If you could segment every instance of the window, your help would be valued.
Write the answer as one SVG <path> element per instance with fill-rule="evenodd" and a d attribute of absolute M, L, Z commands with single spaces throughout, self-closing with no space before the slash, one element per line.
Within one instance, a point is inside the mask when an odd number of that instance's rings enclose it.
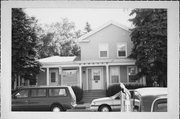
<path fill-rule="evenodd" d="M 56 82 L 56 73 L 55 72 L 51 72 L 51 82 Z"/>
<path fill-rule="evenodd" d="M 53 89 L 49 89 L 49 96 L 66 96 L 67 94 L 65 89 L 61 89 L 55 88 Z"/>
<path fill-rule="evenodd" d="M 46 89 L 32 89 L 31 92 L 31 97 L 41 97 L 46 96 Z"/>
<path fill-rule="evenodd" d="M 100 51 L 100 57 L 107 57 L 107 51 Z"/>
<path fill-rule="evenodd" d="M 28 96 L 29 91 L 27 90 L 22 90 L 15 95 L 17 99 L 18 98 L 27 98 Z"/>
<path fill-rule="evenodd" d="M 134 80 L 134 76 L 136 75 L 137 71 L 137 67 L 135 66 L 130 66 L 132 67 L 128 67 L 128 72 L 129 82 L 136 82 L 138 80 Z"/>
<path fill-rule="evenodd" d="M 114 84 L 121 82 L 119 81 L 120 79 L 120 72 L 119 67 L 110 67 L 110 73 L 111 83 Z"/>
<path fill-rule="evenodd" d="M 108 56 L 108 44 L 99 44 L 99 57 L 102 58 L 107 58 Z"/>
<path fill-rule="evenodd" d="M 160 99 L 156 100 L 152 106 L 153 106 L 153 112 L 167 112 L 167 98 L 163 98 L 165 99 Z"/>
<path fill-rule="evenodd" d="M 126 57 L 126 54 L 127 50 L 126 52 L 127 48 L 127 45 L 125 44 L 118 44 L 117 47 L 117 53 L 118 57 Z"/>
<path fill-rule="evenodd" d="M 96 73 L 94 70 L 93 75 L 93 79 L 96 83 L 97 82 L 100 80 L 100 71 L 96 71 Z"/>
<path fill-rule="evenodd" d="M 167 112 L 167 103 L 160 103 L 157 105 L 157 109 L 154 111 L 159 112 Z"/>

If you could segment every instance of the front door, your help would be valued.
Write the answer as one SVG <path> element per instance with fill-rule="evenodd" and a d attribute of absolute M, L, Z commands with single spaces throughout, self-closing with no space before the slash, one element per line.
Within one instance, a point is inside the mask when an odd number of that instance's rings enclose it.
<path fill-rule="evenodd" d="M 52 69 L 48 72 L 50 72 L 50 76 L 49 81 L 50 79 L 50 85 L 58 85 L 58 70 L 54 69 Z"/>
<path fill-rule="evenodd" d="M 92 89 L 103 89 L 103 83 L 102 72 L 102 68 L 92 68 Z"/>

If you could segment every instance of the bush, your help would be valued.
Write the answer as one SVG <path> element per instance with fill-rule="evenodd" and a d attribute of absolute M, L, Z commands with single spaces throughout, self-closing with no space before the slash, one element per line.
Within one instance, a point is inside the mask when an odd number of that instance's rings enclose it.
<path fill-rule="evenodd" d="M 120 84 L 113 84 L 115 85 L 110 85 L 107 90 L 106 93 L 107 98 L 108 97 L 113 95 L 119 92 L 120 90 L 121 92 Z M 135 89 L 145 87 L 144 85 L 140 84 L 125 84 L 125 87 L 128 89 Z"/>
<path fill-rule="evenodd" d="M 119 92 L 120 90 L 121 92 L 120 84 L 113 84 L 115 85 L 110 85 L 107 90 L 106 93 L 107 98 L 108 97 L 113 95 Z"/>
<path fill-rule="evenodd" d="M 139 88 L 148 87 L 141 84 L 125 84 L 125 87 L 128 89 L 135 89 Z"/>
<path fill-rule="evenodd" d="M 76 96 L 76 101 L 77 103 L 81 101 L 83 97 L 83 91 L 80 87 L 76 86 L 72 86 L 72 88 Z"/>

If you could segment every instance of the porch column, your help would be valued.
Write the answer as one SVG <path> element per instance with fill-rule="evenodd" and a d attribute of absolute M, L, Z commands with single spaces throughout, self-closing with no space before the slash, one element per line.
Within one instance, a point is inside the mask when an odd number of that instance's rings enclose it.
<path fill-rule="evenodd" d="M 109 85 L 109 65 L 107 63 L 106 68 L 106 75 L 107 85 L 107 89 Z"/>
<path fill-rule="evenodd" d="M 82 66 L 79 66 L 79 80 L 80 88 L 82 88 Z"/>
<path fill-rule="evenodd" d="M 61 85 L 63 84 L 62 80 L 63 82 L 62 77 L 62 67 L 59 67 L 59 75 L 60 77 L 58 79 L 58 84 Z"/>
<path fill-rule="evenodd" d="M 49 67 L 47 67 L 46 77 L 47 81 L 47 87 L 49 84 Z"/>

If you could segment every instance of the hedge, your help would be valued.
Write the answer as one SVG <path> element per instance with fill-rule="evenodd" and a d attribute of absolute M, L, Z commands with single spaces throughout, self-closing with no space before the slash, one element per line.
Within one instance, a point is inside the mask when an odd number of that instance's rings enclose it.
<path fill-rule="evenodd" d="M 106 91 L 106 96 L 108 97 L 113 95 L 117 93 L 121 90 L 120 85 L 121 84 L 113 84 L 115 85 L 110 85 Z M 125 84 L 125 87 L 128 89 L 135 89 L 139 88 L 146 87 L 146 86 L 139 84 Z"/>
<path fill-rule="evenodd" d="M 83 96 L 83 91 L 80 87 L 76 86 L 72 86 L 72 88 L 76 96 L 76 102 L 78 103 L 82 100 Z"/>

